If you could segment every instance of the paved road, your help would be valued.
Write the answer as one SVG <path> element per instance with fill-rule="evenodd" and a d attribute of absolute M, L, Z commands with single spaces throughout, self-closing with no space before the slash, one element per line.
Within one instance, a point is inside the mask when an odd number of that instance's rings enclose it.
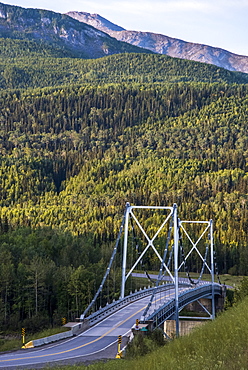
<path fill-rule="evenodd" d="M 118 335 L 127 336 L 131 333 L 131 327 L 135 324 L 135 320 L 140 318 L 146 306 L 149 301 L 149 297 L 145 297 L 121 309 L 86 331 L 80 335 L 58 344 L 50 345 L 45 346 L 39 349 L 36 348 L 28 350 L 24 350 L 0 355 L 0 367 L 5 369 L 10 368 L 14 369 L 22 367 L 33 367 L 46 365 L 60 361 L 73 361 L 78 360 L 78 362 L 85 360 L 93 355 L 103 351 L 103 359 L 105 351 L 115 344 L 112 356 L 107 356 L 114 358 L 117 351 L 117 341 Z M 152 312 L 167 300 L 174 298 L 174 289 L 171 288 L 166 291 L 157 294 L 151 307 L 149 312 Z M 180 288 L 180 290 L 186 290 L 189 288 Z"/>

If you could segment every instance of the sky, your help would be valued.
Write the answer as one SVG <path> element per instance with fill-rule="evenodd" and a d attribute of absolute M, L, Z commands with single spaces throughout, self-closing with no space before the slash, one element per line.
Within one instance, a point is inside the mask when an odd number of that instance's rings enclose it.
<path fill-rule="evenodd" d="M 158 33 L 186 41 L 222 48 L 234 53 L 248 56 L 248 0 L 84 0 L 10 0 L 4 1 L 0 0 L 6 4 L 21 6 L 27 8 L 38 8 L 50 10 L 61 13 L 65 13 L 69 11 L 81 11 L 91 13 L 96 13 L 116 24 L 128 30 L 145 31 Z"/>

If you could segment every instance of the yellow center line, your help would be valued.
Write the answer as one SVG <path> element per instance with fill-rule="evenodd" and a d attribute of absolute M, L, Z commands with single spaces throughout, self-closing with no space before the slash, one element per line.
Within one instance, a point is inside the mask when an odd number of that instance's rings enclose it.
<path fill-rule="evenodd" d="M 66 353 L 82 348 L 86 346 L 94 343 L 100 340 L 106 336 L 121 325 L 123 324 L 131 318 L 133 317 L 146 308 L 147 305 L 146 305 L 131 315 L 127 318 L 122 321 L 117 325 L 115 326 L 99 337 L 91 341 L 77 347 L 72 348 L 67 350 L 55 353 L 41 355 L 35 356 L 25 357 L 13 359 L 0 360 L 0 362 L 7 362 L 20 360 L 24 360 L 38 358 L 46 357 L 50 356 L 59 355 Z M 165 296 L 161 297 L 154 301 L 154 303 L 155 303 L 163 298 L 168 297 L 168 295 L 163 295 Z"/>

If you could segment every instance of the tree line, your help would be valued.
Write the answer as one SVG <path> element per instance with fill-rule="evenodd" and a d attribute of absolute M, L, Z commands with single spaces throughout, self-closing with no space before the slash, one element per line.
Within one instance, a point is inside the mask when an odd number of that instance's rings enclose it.
<path fill-rule="evenodd" d="M 0 93 L 0 244 L 2 260 L 0 266 L 1 292 L 0 314 L 3 328 L 37 322 L 42 326 L 58 322 L 63 315 L 75 320 L 93 297 L 105 270 L 119 229 L 126 201 L 136 205 L 177 205 L 181 219 L 213 220 L 219 273 L 248 275 L 247 229 L 247 191 L 248 187 L 247 164 L 248 149 L 247 130 L 247 87 L 244 76 L 210 66 L 153 55 L 124 54 L 92 61 L 64 58 L 41 58 L 42 52 L 30 44 L 37 56 L 37 63 L 18 54 L 17 42 L 9 65 L 7 41 L 0 60 L 3 67 L 1 76 L 3 89 Z M 102 295 L 100 305 L 118 296 L 118 282 L 121 276 L 118 263 Z M 151 235 L 161 222 L 161 215 L 153 218 L 143 215 L 142 224 Z M 157 269 L 160 263 L 151 256 L 143 261 L 145 269 Z M 32 79 L 24 83 L 22 70 L 26 70 Z M 200 268 L 192 259 L 190 268 L 196 272 Z M 134 258 L 137 251 L 134 247 L 128 258 Z"/>

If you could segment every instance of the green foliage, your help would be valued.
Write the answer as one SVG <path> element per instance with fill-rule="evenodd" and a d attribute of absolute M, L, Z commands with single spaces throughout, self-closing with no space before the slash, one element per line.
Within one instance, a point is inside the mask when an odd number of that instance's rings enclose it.
<path fill-rule="evenodd" d="M 78 84 L 88 84 L 97 86 L 105 84 L 142 84 L 139 89 L 146 90 L 146 83 L 148 87 L 158 83 L 198 82 L 213 83 L 236 83 L 238 84 L 247 83 L 248 79 L 247 74 L 228 71 L 214 66 L 191 61 L 173 58 L 163 55 L 129 53 L 117 54 L 102 58 L 93 60 L 89 60 L 74 58 L 71 52 L 59 47 L 59 45 L 52 46 L 41 41 L 27 40 L 16 40 L 0 38 L 0 87 L 6 89 L 35 88 L 40 87 Z M 201 99 L 195 95 L 191 95 L 191 100 L 199 101 Z"/>
<path fill-rule="evenodd" d="M 15 330 L 24 326 L 31 333 L 50 326 L 61 324 L 61 318 L 66 316 L 68 320 L 73 320 L 81 314 L 91 300 L 101 280 L 104 270 L 105 260 L 101 260 L 100 249 L 99 245 L 90 240 L 89 236 L 74 237 L 69 233 L 63 233 L 47 228 L 40 228 L 36 230 L 29 228 L 19 229 L 0 235 L 0 252 L 1 256 L 0 271 L 0 279 L 1 285 L 0 292 L 1 302 L 0 307 L 1 329 Z M 106 289 L 102 297 L 102 304 L 106 304 Z"/>
<path fill-rule="evenodd" d="M 95 293 L 106 268 L 120 225 L 126 201 L 136 205 L 171 205 L 177 202 L 181 219 L 213 219 L 219 272 L 248 275 L 247 227 L 248 175 L 247 104 L 248 100 L 247 75 L 227 71 L 214 66 L 152 54 L 120 54 L 94 60 L 82 60 L 59 44 L 55 48 L 45 42 L 30 40 L 24 35 L 22 40 L 3 37 L 0 41 L 0 218 L 0 250 L 2 258 L 0 265 L 0 315 L 2 328 L 15 327 L 22 324 L 47 326 L 58 323 L 63 316 L 74 319 L 80 315 Z M 98 306 L 119 297 L 118 284 L 121 278 L 118 262 L 110 276 Z M 154 218 L 144 215 L 141 222 L 151 234 L 161 222 L 161 216 Z M 149 255 L 144 260 L 146 269 L 158 268 L 158 260 Z M 21 9 L 8 15 L 16 21 L 23 14 Z M 196 272 L 200 269 L 193 261 L 191 267 Z M 68 18 L 62 17 L 59 22 L 67 22 Z M 30 10 L 31 19 L 36 14 Z"/>
<path fill-rule="evenodd" d="M 167 205 L 177 203 L 182 217 L 187 218 L 189 214 L 194 218 L 206 219 L 214 218 L 216 234 L 215 241 L 220 272 L 225 272 L 235 268 L 235 273 L 247 275 L 247 213 L 247 156 L 246 121 L 247 85 L 236 85 L 179 83 L 181 84 L 133 85 L 105 85 L 101 87 L 78 86 L 9 92 L 4 92 L 0 98 L 1 112 L 1 133 L 2 139 L 0 210 L 2 233 L 20 226 L 42 227 L 49 226 L 77 234 L 92 233 L 98 241 L 114 240 L 118 230 L 125 202 L 129 201 L 137 205 L 142 204 Z"/>
<path fill-rule="evenodd" d="M 234 290 L 232 289 L 227 289 L 226 291 L 226 295 L 224 304 L 224 308 L 225 310 L 228 309 L 233 306 L 234 300 Z"/>
<path fill-rule="evenodd" d="M 25 40 L 6 38 L 0 38 L 0 58 L 2 62 L 7 61 L 17 61 L 17 58 L 23 62 L 28 59 L 41 58 L 41 57 L 46 58 L 52 57 L 57 58 L 73 57 L 74 55 L 56 45 L 50 45 L 44 41 L 40 40 Z"/>
<path fill-rule="evenodd" d="M 155 350 L 156 346 L 154 342 L 146 336 L 145 337 L 142 333 L 138 333 L 134 338 L 131 343 L 129 343 L 126 350 L 125 357 L 128 359 L 133 359 L 138 357 L 143 356 L 152 351 Z"/>
<path fill-rule="evenodd" d="M 152 333 L 147 332 L 146 334 L 142 333 L 138 332 L 140 333 L 135 334 L 134 338 L 128 345 L 125 352 L 125 358 L 130 359 L 131 359 L 143 356 L 150 352 L 155 350 L 159 347 L 160 347 L 164 346 L 166 342 L 162 330 L 158 329 L 155 329 Z"/>
<path fill-rule="evenodd" d="M 240 284 L 236 289 L 235 287 L 234 296 L 234 302 L 236 303 L 241 301 L 246 297 L 248 296 L 248 278 L 244 276 Z"/>
<path fill-rule="evenodd" d="M 21 335 L 17 336 L 2 336 L 0 339 L 0 350 L 1 352 L 17 350 L 20 349 L 22 344 Z"/>
<path fill-rule="evenodd" d="M 165 345 L 165 339 L 164 334 L 162 330 L 158 328 L 157 328 L 152 332 L 150 337 L 153 342 L 158 346 L 162 346 Z"/>
<path fill-rule="evenodd" d="M 19 350 L 23 344 L 22 340 L 21 331 L 17 333 L 16 331 L 14 332 L 5 333 L 4 335 L 0 334 L 0 352 Z M 57 334 L 68 330 L 68 329 L 61 327 L 53 327 L 55 328 L 50 328 L 42 331 L 38 330 L 35 334 L 32 335 L 32 330 L 31 332 L 26 330 L 25 333 L 25 342 L 29 342 L 31 340 L 38 339 Z"/>

